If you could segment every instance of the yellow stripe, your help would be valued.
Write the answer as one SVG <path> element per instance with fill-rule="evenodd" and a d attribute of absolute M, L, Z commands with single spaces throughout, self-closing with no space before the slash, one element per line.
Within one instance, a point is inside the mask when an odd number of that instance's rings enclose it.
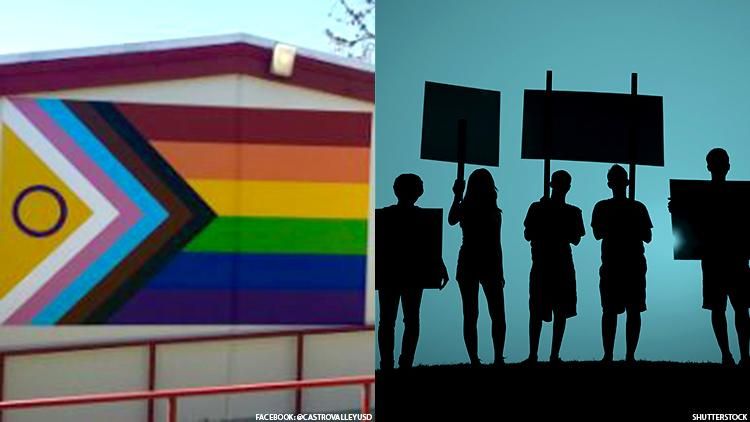
<path fill-rule="evenodd" d="M 327 183 L 260 181 L 188 179 L 189 183 L 217 214 L 224 216 L 263 216 L 317 218 L 367 218 L 368 210 L 369 188 L 368 184 L 352 183 Z"/>

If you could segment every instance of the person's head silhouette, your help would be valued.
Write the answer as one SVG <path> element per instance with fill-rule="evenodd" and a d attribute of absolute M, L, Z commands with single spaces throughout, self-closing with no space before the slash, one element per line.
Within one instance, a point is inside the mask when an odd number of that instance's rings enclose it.
<path fill-rule="evenodd" d="M 468 180 L 464 204 L 470 207 L 482 208 L 489 207 L 497 208 L 497 189 L 491 174 L 487 169 L 481 168 L 473 171 Z"/>
<path fill-rule="evenodd" d="M 607 179 L 608 181 L 607 186 L 611 189 L 613 193 L 613 197 L 618 198 L 624 198 L 628 184 L 628 176 L 626 170 L 622 166 L 615 164 L 610 169 L 607 174 Z"/>
<path fill-rule="evenodd" d="M 729 157 L 727 151 L 721 148 L 714 148 L 708 152 L 706 157 L 707 167 L 712 176 L 712 180 L 717 181 L 722 181 L 726 180 L 726 176 L 730 168 Z"/>
<path fill-rule="evenodd" d="M 552 189 L 552 198 L 555 198 L 564 200 L 565 196 L 569 191 L 571 186 L 572 177 L 569 173 L 563 170 L 559 170 L 552 173 L 551 178 L 550 185 Z"/>
<path fill-rule="evenodd" d="M 400 205 L 414 205 L 418 199 L 424 192 L 423 183 L 420 177 L 415 174 L 408 173 L 399 175 L 395 180 L 393 186 L 394 192 Z"/>

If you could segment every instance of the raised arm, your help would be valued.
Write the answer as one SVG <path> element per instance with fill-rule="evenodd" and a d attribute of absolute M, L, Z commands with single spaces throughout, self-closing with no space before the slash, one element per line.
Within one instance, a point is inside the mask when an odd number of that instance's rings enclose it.
<path fill-rule="evenodd" d="M 463 192 L 465 187 L 465 181 L 457 179 L 454 183 L 453 189 L 454 197 L 448 216 L 448 223 L 452 226 L 460 222 L 461 218 L 461 205 L 463 196 Z"/>

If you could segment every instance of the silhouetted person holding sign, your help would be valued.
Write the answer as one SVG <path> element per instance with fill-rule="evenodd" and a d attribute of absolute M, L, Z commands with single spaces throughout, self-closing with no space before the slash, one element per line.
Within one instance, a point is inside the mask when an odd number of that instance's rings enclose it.
<path fill-rule="evenodd" d="M 750 271 L 745 247 L 737 243 L 737 234 L 742 228 L 736 226 L 740 219 L 750 218 L 746 215 L 738 215 L 733 208 L 738 198 L 732 198 L 730 192 L 726 191 L 726 178 L 730 165 L 728 153 L 724 149 L 714 148 L 706 156 L 707 168 L 711 175 L 711 186 L 710 199 L 700 204 L 687 204 L 670 200 L 669 208 L 671 212 L 678 207 L 689 213 L 697 213 L 702 226 L 698 231 L 703 279 L 703 308 L 710 310 L 713 330 L 722 355 L 722 364 L 732 367 L 735 363 L 729 347 L 726 316 L 727 298 L 735 311 L 735 324 L 741 357 L 740 366 L 750 366 L 750 359 L 748 352 L 750 341 L 750 318 L 747 313 L 750 302 Z M 750 242 L 748 238 L 741 238 L 739 242 Z"/>
<path fill-rule="evenodd" d="M 651 230 L 653 226 L 646 207 L 640 202 L 626 198 L 626 189 L 628 185 L 628 175 L 624 168 L 618 165 L 613 165 L 607 174 L 608 186 L 612 191 L 613 195 L 611 199 L 602 200 L 595 205 L 591 224 L 595 238 L 601 241 L 600 293 L 603 312 L 602 319 L 602 333 L 604 353 L 603 362 L 612 362 L 618 315 L 627 311 L 626 332 L 626 361 L 635 362 L 635 353 L 640 335 L 641 321 L 640 313 L 646 310 L 646 260 L 644 254 L 644 242 L 649 243 L 652 237 Z"/>
<path fill-rule="evenodd" d="M 530 343 L 529 356 L 525 363 L 536 363 L 538 359 L 538 347 L 543 321 L 550 322 L 554 316 L 552 344 L 550 358 L 551 363 L 561 363 L 559 355 L 567 319 L 576 315 L 576 285 L 574 264 L 570 244 L 578 245 L 585 233 L 581 210 L 565 202 L 566 196 L 571 186 L 571 177 L 566 171 L 560 170 L 551 175 L 551 197 L 542 199 L 530 205 L 524 224 L 525 228 L 524 237 L 531 242 L 532 264 L 530 276 L 529 321 L 529 338 Z"/>
<path fill-rule="evenodd" d="M 480 283 L 484 291 L 492 323 L 492 334 L 495 364 L 500 366 L 504 361 L 503 355 L 506 329 L 503 288 L 505 283 L 502 262 L 502 253 L 500 243 L 501 211 L 497 205 L 497 190 L 490 172 L 485 169 L 476 169 L 469 178 L 464 198 L 463 194 L 465 182 L 457 179 L 453 186 L 454 198 L 447 220 L 451 226 L 460 223 L 463 234 L 463 242 L 459 253 L 456 278 L 460 288 L 463 310 L 463 334 L 471 365 L 480 365 L 477 348 L 478 297 Z"/>
<path fill-rule="evenodd" d="M 381 361 L 381 369 L 391 369 L 394 365 L 393 353 L 394 349 L 394 334 L 399 304 L 401 302 L 403 313 L 404 328 L 399 368 L 408 368 L 412 366 L 418 340 L 420 325 L 420 308 L 423 289 L 416 283 L 409 280 L 396 280 L 387 287 L 382 287 L 378 290 L 380 306 L 380 316 L 378 330 L 378 338 Z M 418 212 L 420 208 L 415 205 L 416 201 L 424 193 L 422 180 L 416 174 L 402 174 L 395 179 L 393 188 L 399 203 L 385 208 L 390 212 L 405 215 Z M 441 261 L 442 282 L 441 289 L 448 283 L 448 275 L 445 266 Z"/>

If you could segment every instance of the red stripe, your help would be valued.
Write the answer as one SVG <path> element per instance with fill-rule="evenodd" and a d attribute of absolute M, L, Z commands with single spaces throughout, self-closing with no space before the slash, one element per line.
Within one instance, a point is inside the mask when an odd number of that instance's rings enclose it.
<path fill-rule="evenodd" d="M 0 65 L 0 95 L 17 95 L 26 93 L 124 84 L 153 81 L 168 80 L 225 74 L 243 74 L 323 91 L 366 101 L 374 102 L 374 73 L 347 67 L 299 55 L 295 61 L 295 71 L 291 78 L 280 78 L 270 74 L 269 70 L 272 53 L 271 49 L 244 43 L 230 43 L 230 44 L 133 53 L 111 54 L 99 56 L 67 58 L 42 61 Z"/>
<path fill-rule="evenodd" d="M 129 104 L 117 104 L 118 108 L 143 136 L 151 140 L 164 141 L 221 142 L 268 144 L 369 146 L 371 129 L 371 114 L 360 112 L 337 112 L 309 110 L 257 109 L 218 107 Z"/>

